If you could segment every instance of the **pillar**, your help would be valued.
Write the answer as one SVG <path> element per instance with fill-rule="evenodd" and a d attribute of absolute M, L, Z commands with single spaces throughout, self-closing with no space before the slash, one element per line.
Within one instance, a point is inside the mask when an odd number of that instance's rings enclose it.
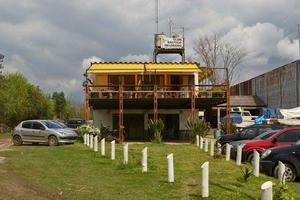
<path fill-rule="evenodd" d="M 273 198 L 272 186 L 272 182 L 270 181 L 268 181 L 264 183 L 261 186 L 261 200 L 272 200 Z"/>
<path fill-rule="evenodd" d="M 174 166 L 173 153 L 172 153 L 167 156 L 168 166 L 168 181 L 169 183 L 174 182 Z"/>
<path fill-rule="evenodd" d="M 115 141 L 114 139 L 111 143 L 111 160 L 115 160 Z"/>
<path fill-rule="evenodd" d="M 94 148 L 94 152 L 98 152 L 98 136 L 95 136 L 94 139 L 94 146 L 93 144 Z"/>
<path fill-rule="evenodd" d="M 259 177 L 259 169 L 260 165 L 259 167 L 260 157 L 260 155 L 255 149 L 253 153 L 254 155 L 254 157 L 252 165 L 253 165 L 253 174 L 254 176 Z"/>
<path fill-rule="evenodd" d="M 214 154 L 214 146 L 215 144 L 213 140 L 211 140 L 210 145 L 211 143 L 210 150 L 210 156 L 212 156 L 213 158 Z"/>
<path fill-rule="evenodd" d="M 145 147 L 142 151 L 142 172 L 147 172 L 148 167 L 147 166 L 147 147 Z"/>
<path fill-rule="evenodd" d="M 200 136 L 200 149 L 203 149 L 203 141 L 204 143 L 203 137 Z"/>
<path fill-rule="evenodd" d="M 209 196 L 209 163 L 208 161 L 204 163 L 201 167 L 202 171 L 201 182 L 201 196 L 204 198 Z"/>
<path fill-rule="evenodd" d="M 123 164 L 127 164 L 128 162 L 128 143 L 125 143 L 123 147 Z"/>
<path fill-rule="evenodd" d="M 104 137 L 101 141 L 101 155 L 104 156 L 105 156 L 105 139 Z"/>
<path fill-rule="evenodd" d="M 227 143 L 226 144 L 226 157 L 225 155 L 226 161 L 229 161 L 230 159 L 231 149 L 231 145 Z"/>
<path fill-rule="evenodd" d="M 241 165 L 242 153 L 242 149 L 241 145 L 238 145 L 237 148 L 236 163 L 237 166 L 240 166 Z"/>
<path fill-rule="evenodd" d="M 285 184 L 285 166 L 280 160 L 278 163 L 278 173 L 277 177 L 278 175 L 278 180 L 283 184 Z"/>

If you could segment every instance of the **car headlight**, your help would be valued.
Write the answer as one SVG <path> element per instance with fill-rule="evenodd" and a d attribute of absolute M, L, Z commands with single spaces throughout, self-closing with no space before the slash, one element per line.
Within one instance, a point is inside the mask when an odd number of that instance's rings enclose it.
<path fill-rule="evenodd" d="M 65 135 L 67 134 L 64 132 L 59 131 L 60 134 Z"/>
<path fill-rule="evenodd" d="M 261 157 L 261 159 L 263 159 L 267 157 L 271 154 L 272 151 L 271 150 L 267 150 L 265 151 L 264 151 Z"/>

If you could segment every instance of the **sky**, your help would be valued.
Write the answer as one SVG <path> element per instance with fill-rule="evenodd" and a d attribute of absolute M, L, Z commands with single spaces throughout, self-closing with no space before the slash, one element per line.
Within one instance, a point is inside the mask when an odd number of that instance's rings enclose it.
<path fill-rule="evenodd" d="M 37 84 L 48 93 L 55 91 L 64 91 L 69 97 L 82 102 L 82 84 L 84 71 L 93 61 L 152 61 L 153 35 L 155 31 L 155 0 L 26 0 L 0 0 L 0 53 L 5 55 L 3 64 L 5 72 L 19 72 L 25 75 L 33 84 Z M 180 32 L 180 27 L 185 26 L 186 55 L 191 57 L 195 56 L 193 45 L 199 36 L 210 36 L 216 34 L 225 41 L 243 48 L 247 55 L 244 61 L 239 67 L 239 81 L 243 81 L 289 62 L 299 59 L 299 49 L 297 35 L 297 25 L 300 21 L 300 0 L 167 0 L 159 0 L 159 32 L 169 33 L 168 23 L 170 18 L 174 24 L 174 31 Z M 172 60 L 177 58 L 169 57 L 160 60 Z"/>

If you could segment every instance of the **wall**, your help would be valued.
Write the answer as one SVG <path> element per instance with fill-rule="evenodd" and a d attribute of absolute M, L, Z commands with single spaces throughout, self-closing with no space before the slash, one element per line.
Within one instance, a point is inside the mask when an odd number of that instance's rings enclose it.
<path fill-rule="evenodd" d="M 300 60 L 287 64 L 278 68 L 249 80 L 236 85 L 231 88 L 231 95 L 255 95 L 259 97 L 268 107 L 289 108 L 296 107 L 300 105 L 299 93 L 300 75 Z"/>

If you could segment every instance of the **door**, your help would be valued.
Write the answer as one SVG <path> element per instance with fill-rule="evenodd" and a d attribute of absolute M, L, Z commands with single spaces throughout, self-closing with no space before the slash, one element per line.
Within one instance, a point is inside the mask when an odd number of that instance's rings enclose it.
<path fill-rule="evenodd" d="M 39 122 L 32 122 L 32 129 L 31 140 L 40 141 L 47 141 L 47 134 L 45 130 L 45 127 Z"/>
<path fill-rule="evenodd" d="M 279 135 L 275 140 L 274 146 L 282 146 L 290 144 L 293 144 L 300 140 L 300 130 L 290 130 L 286 131 Z"/>
<path fill-rule="evenodd" d="M 24 141 L 30 140 L 32 132 L 32 122 L 30 121 L 26 121 L 22 123 L 22 127 L 20 131 L 21 134 Z"/>

